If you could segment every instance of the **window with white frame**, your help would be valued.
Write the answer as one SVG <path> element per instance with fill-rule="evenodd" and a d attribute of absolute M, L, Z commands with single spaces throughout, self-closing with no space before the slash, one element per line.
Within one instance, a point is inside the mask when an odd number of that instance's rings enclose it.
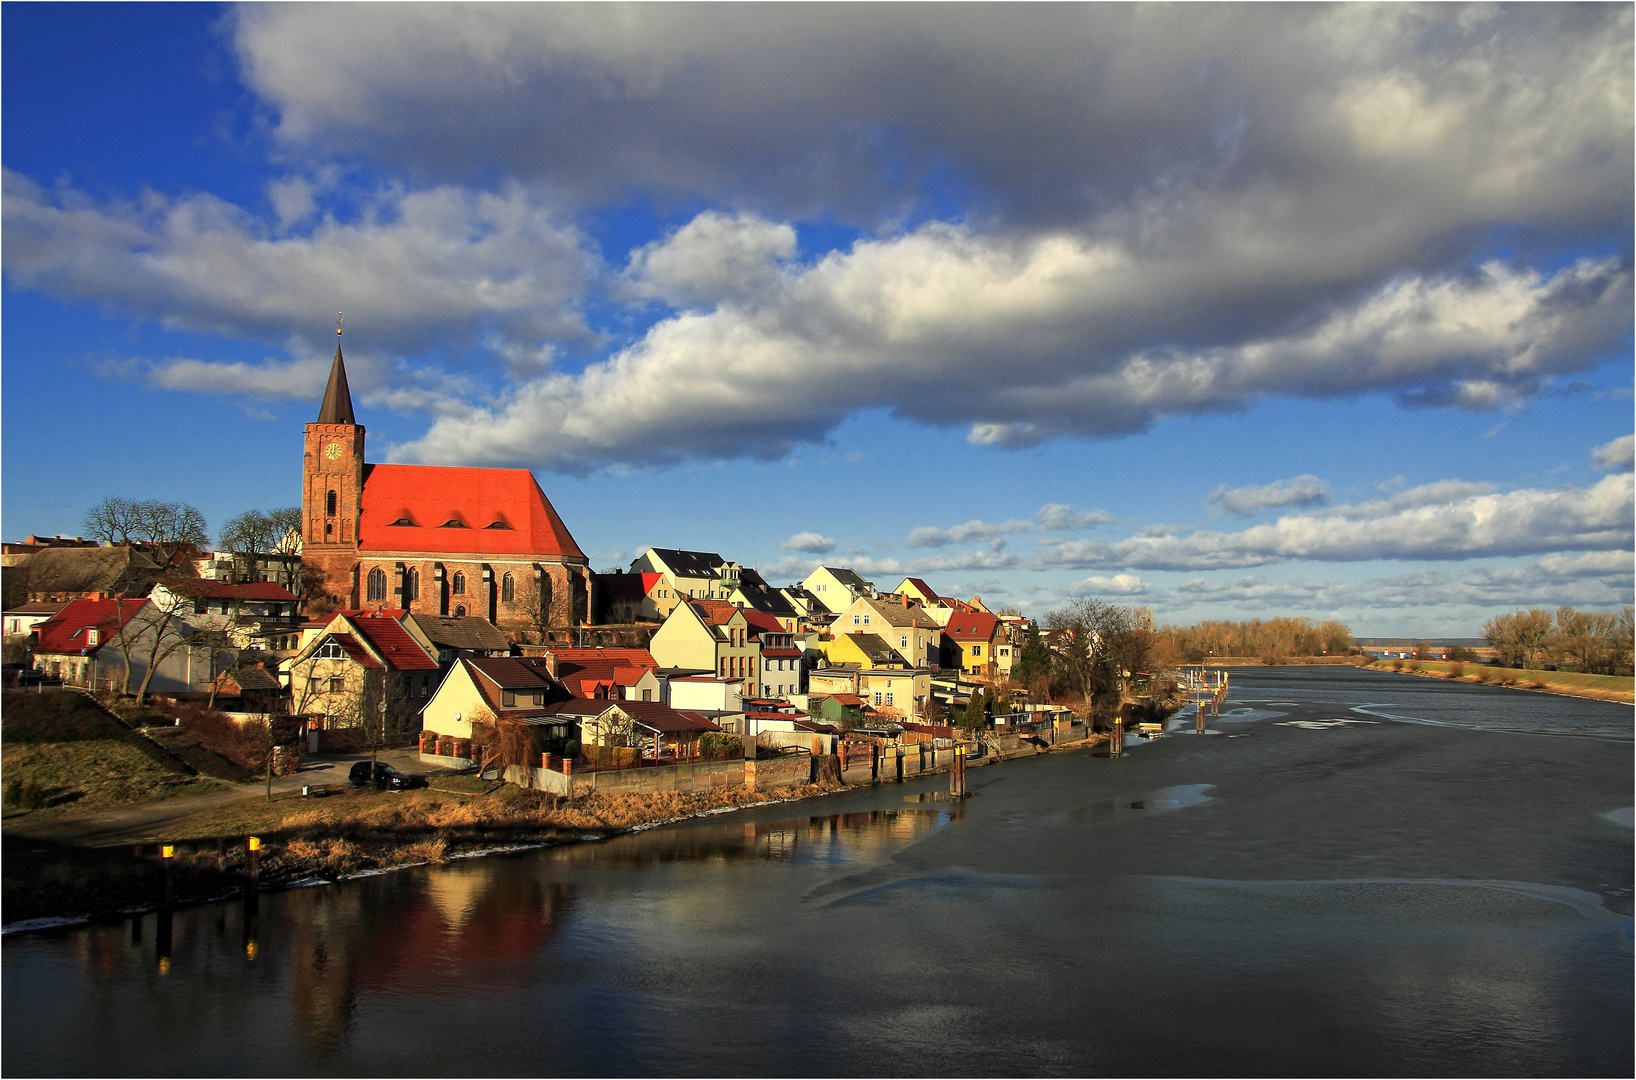
<path fill-rule="evenodd" d="M 894 696 L 893 692 L 886 692 L 884 696 L 885 698 L 885 705 L 890 706 L 894 705 Z"/>
<path fill-rule="evenodd" d="M 882 693 L 878 691 L 874 693 L 874 704 L 879 707 L 882 703 Z"/>

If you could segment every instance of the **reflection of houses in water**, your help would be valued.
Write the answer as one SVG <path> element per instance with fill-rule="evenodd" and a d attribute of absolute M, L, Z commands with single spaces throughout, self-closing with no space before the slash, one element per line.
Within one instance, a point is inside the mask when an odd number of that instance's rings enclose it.
<path fill-rule="evenodd" d="M 425 999 L 457 994 L 473 983 L 527 985 L 538 948 L 554 935 L 567 913 L 567 886 L 522 873 L 511 860 L 485 860 L 286 894 L 283 915 L 290 937 L 292 1024 L 314 1059 L 328 1058 L 341 1047 L 359 997 L 377 990 Z"/>
<path fill-rule="evenodd" d="M 883 858 L 951 820 L 951 808 L 946 806 L 881 810 L 770 821 L 689 825 L 626 836 L 610 844 L 578 845 L 557 850 L 554 857 L 567 863 L 648 864 L 688 861 L 721 861 L 754 858 L 776 861 L 847 862 Z"/>

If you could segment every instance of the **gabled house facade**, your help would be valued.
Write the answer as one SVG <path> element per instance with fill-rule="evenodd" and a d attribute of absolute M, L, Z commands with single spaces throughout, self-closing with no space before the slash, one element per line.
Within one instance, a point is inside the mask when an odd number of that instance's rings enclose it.
<path fill-rule="evenodd" d="M 946 666 L 956 667 L 966 674 L 977 675 L 1009 674 L 1012 658 L 1008 635 L 999 620 L 991 614 L 979 611 L 955 614 L 944 629 L 945 656 Z M 1006 652 L 1004 658 L 999 654 L 1002 649 Z"/>
<path fill-rule="evenodd" d="M 713 552 L 700 552 L 677 549 L 648 548 L 631 563 L 631 573 L 658 573 L 667 580 L 677 599 L 726 599 L 739 582 L 742 567 Z"/>
<path fill-rule="evenodd" d="M 838 615 L 849 608 L 857 598 L 875 595 L 875 587 L 850 568 L 820 566 L 801 582 L 801 587 L 811 594 L 822 608 L 831 615 Z"/>
<path fill-rule="evenodd" d="M 719 678 L 737 680 L 743 697 L 762 696 L 764 685 L 801 685 L 801 651 L 794 646 L 793 635 L 769 615 L 722 600 L 692 600 L 679 605 L 654 636 L 648 648 L 660 665 L 669 668 L 687 668 L 714 672 Z"/>
<path fill-rule="evenodd" d="M 460 659 L 423 709 L 423 730 L 430 734 L 463 741 L 472 739 L 474 722 L 504 719 L 514 720 L 543 729 L 539 734 L 547 752 L 560 752 L 561 744 L 578 737 L 570 720 L 556 718 L 550 708 L 572 696 L 569 690 L 550 673 L 548 661 L 542 657 L 485 657 Z M 553 740 L 559 749 L 549 749 Z"/>
<path fill-rule="evenodd" d="M 593 621 L 598 624 L 632 624 L 640 622 L 662 622 L 678 602 L 678 591 L 663 574 L 654 572 L 616 572 L 595 575 L 597 610 Z"/>
<path fill-rule="evenodd" d="M 421 713 L 442 681 L 436 651 L 402 609 L 345 611 L 334 615 L 322 629 L 309 635 L 299 653 L 282 665 L 293 714 L 325 716 L 329 728 L 383 722 L 392 734 L 399 735 L 419 730 Z"/>
<path fill-rule="evenodd" d="M 914 668 L 935 667 L 940 659 L 939 626 L 921 609 L 865 596 L 857 599 L 842 612 L 831 628 L 835 635 L 855 633 L 875 634 L 900 655 L 907 666 Z"/>
<path fill-rule="evenodd" d="M 737 585 L 727 596 L 728 601 L 758 611 L 775 619 L 786 632 L 793 634 L 800 629 L 800 613 L 782 591 L 772 588 L 754 568 L 746 568 L 741 571 Z"/>

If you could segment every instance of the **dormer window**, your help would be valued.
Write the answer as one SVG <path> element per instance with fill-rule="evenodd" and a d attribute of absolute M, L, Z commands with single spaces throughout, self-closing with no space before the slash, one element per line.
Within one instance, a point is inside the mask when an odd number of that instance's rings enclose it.
<path fill-rule="evenodd" d="M 391 523 L 390 527 L 413 527 L 416 523 L 406 514 Z"/>
<path fill-rule="evenodd" d="M 508 530 L 512 527 L 502 519 L 498 518 L 493 522 L 484 528 L 488 529 Z"/>
<path fill-rule="evenodd" d="M 466 528 L 467 526 L 456 517 L 452 517 L 440 526 L 442 528 Z"/>

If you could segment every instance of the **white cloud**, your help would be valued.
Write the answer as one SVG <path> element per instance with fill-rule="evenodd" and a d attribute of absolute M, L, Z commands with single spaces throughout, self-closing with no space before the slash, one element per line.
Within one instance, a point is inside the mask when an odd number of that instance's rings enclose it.
<path fill-rule="evenodd" d="M 817 555 L 825 555 L 836 547 L 836 539 L 814 532 L 808 531 L 793 535 L 780 544 L 780 549 L 805 552 Z"/>
<path fill-rule="evenodd" d="M 5 272 L 13 284 L 71 300 L 93 300 L 171 326 L 241 337 L 322 339 L 337 308 L 347 311 L 347 327 L 374 347 L 414 353 L 439 344 L 472 345 L 482 326 L 493 321 L 512 337 L 534 340 L 584 335 L 575 306 L 591 263 L 577 229 L 563 222 L 540 193 L 514 185 L 495 195 L 448 187 L 414 191 L 383 189 L 370 195 L 355 222 L 324 215 L 299 234 L 282 234 L 243 209 L 205 193 L 170 199 L 149 191 L 137 202 L 100 204 L 69 187 L 47 191 L 8 169 L 3 173 Z M 282 213 L 309 217 L 311 188 L 296 184 L 274 198 Z M 251 393 L 264 376 L 229 364 L 220 378 L 241 372 Z"/>
<path fill-rule="evenodd" d="M 1602 467 L 1611 471 L 1631 471 L 1633 467 L 1633 458 L 1636 458 L 1636 436 L 1624 435 L 1594 449 L 1592 453 Z"/>
<path fill-rule="evenodd" d="M 1320 506 L 1328 502 L 1332 493 L 1328 485 L 1312 474 L 1303 474 L 1291 479 L 1278 481 L 1262 486 L 1247 486 L 1229 490 L 1223 485 L 1205 501 L 1215 512 L 1236 515 L 1250 515 L 1265 509 Z"/>
<path fill-rule="evenodd" d="M 994 523 L 974 519 L 950 528 L 918 527 L 911 531 L 904 543 L 911 548 L 942 547 L 957 543 L 986 542 L 997 550 L 1007 535 L 1031 531 L 1034 526 L 1034 522 L 1018 519 Z"/>
<path fill-rule="evenodd" d="M 1443 559 L 1508 556 L 1579 550 L 1630 550 L 1633 543 L 1633 494 L 1630 474 L 1608 476 L 1588 489 L 1520 489 L 1498 494 L 1471 494 L 1464 485 L 1454 485 L 1452 497 L 1436 502 L 1427 501 L 1421 488 L 1393 499 L 1310 514 L 1292 515 L 1236 532 L 1200 531 L 1187 536 L 1135 536 L 1121 542 L 1073 541 L 1045 549 L 1039 558 L 1044 565 L 1144 569 L 1200 569 L 1250 567 L 1293 560 L 1332 561 Z"/>
<path fill-rule="evenodd" d="M 749 301 L 774 290 L 780 282 L 780 262 L 791 258 L 796 252 L 796 234 L 793 226 L 747 215 L 733 216 L 705 211 L 664 239 L 647 245 L 632 254 L 627 272 L 635 295 L 658 298 L 680 307 Z"/>
<path fill-rule="evenodd" d="M 590 202 L 633 188 L 667 200 L 697 196 L 789 214 L 819 204 L 865 218 L 903 212 L 934 168 L 950 169 L 986 204 L 1013 218 L 1080 219 L 1096 207 L 1119 206 L 1148 243 L 1188 243 L 1190 233 L 1148 209 L 1198 190 L 1240 193 L 1274 225 L 1253 248 L 1258 258 L 1368 261 L 1410 242 L 1432 250 L 1473 220 L 1582 222 L 1606 213 L 1629 220 L 1631 21 L 1628 9 L 1339 7 L 1313 8 L 1050 6 L 1022 16 L 990 7 L 724 8 L 653 5 L 608 11 L 555 5 L 243 6 L 232 15 L 245 80 L 276 118 L 275 136 L 293 153 L 359 155 L 424 175 L 465 176 L 481 160 L 515 175 L 544 178 Z M 1295 251 L 1289 233 L 1310 228 L 1349 238 L 1343 249 Z M 1256 223 L 1241 215 L 1228 226 L 1254 233 Z"/>
<path fill-rule="evenodd" d="M 1064 590 L 1069 596 L 1113 596 L 1130 597 L 1151 595 L 1157 591 L 1153 586 L 1134 575 L 1122 573 L 1110 576 L 1091 576 L 1069 586 Z"/>
<path fill-rule="evenodd" d="M 1116 520 L 1114 515 L 1102 510 L 1078 512 L 1071 505 L 1054 503 L 1043 506 L 1036 515 L 1036 522 L 1041 530 L 1051 531 L 1084 529 L 1104 524 L 1110 524 Z"/>

